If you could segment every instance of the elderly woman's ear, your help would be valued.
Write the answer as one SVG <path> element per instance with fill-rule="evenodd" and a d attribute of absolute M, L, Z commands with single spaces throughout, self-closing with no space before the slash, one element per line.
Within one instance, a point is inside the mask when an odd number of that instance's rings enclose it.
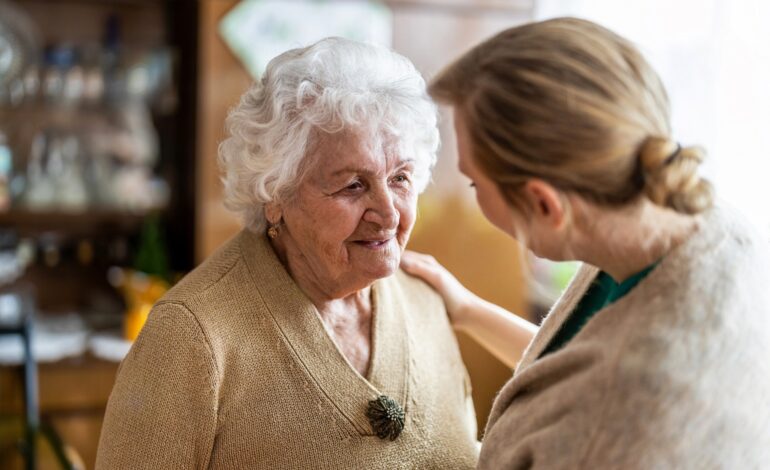
<path fill-rule="evenodd" d="M 265 213 L 265 217 L 269 225 L 274 225 L 280 223 L 282 216 L 282 210 L 279 204 L 273 202 L 265 204 L 264 209 Z"/>

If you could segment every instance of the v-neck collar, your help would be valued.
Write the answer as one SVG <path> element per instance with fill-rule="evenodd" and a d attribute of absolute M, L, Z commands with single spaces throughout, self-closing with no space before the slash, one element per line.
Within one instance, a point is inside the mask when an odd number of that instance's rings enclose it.
<path fill-rule="evenodd" d="M 593 281 L 572 310 L 561 324 L 547 345 L 539 355 L 538 359 L 557 351 L 567 345 L 582 329 L 590 320 L 594 316 L 602 310 L 625 296 L 658 265 L 659 261 L 650 265 L 619 283 L 612 278 L 607 272 L 603 271 L 598 272 Z"/>
<path fill-rule="evenodd" d="M 528 346 L 514 372 L 514 376 L 518 376 L 527 368 L 535 362 L 557 333 L 559 328 L 568 317 L 598 274 L 599 268 L 583 263 L 580 268 L 569 284 L 565 291 L 552 307 L 540 327 L 537 333 Z"/>
<path fill-rule="evenodd" d="M 406 410 L 408 403 L 409 347 L 404 315 L 406 310 L 392 277 L 377 281 L 372 287 L 373 323 L 368 379 L 361 376 L 343 355 L 327 330 L 315 307 L 292 279 L 275 254 L 266 237 L 243 230 L 240 235 L 241 251 L 260 295 L 297 361 L 339 411 L 361 435 L 375 435 L 366 414 L 369 401 L 385 394 L 396 400 Z"/>

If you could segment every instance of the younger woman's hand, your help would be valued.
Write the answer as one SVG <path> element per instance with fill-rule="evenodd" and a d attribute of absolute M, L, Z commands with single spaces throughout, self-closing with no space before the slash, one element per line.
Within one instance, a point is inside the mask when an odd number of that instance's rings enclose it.
<path fill-rule="evenodd" d="M 401 260 L 401 267 L 408 273 L 421 278 L 434 288 L 443 298 L 452 324 L 457 328 L 463 323 L 465 315 L 476 296 L 466 288 L 446 269 L 431 256 L 407 250 L 403 254 Z"/>

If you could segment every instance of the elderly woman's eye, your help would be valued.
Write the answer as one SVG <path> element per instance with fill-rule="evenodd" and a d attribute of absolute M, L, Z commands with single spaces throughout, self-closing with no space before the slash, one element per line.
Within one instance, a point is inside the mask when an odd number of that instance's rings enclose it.
<path fill-rule="evenodd" d="M 410 179 L 408 175 L 403 173 L 402 174 L 396 175 L 393 179 L 394 182 L 399 183 L 408 183 Z"/>
<path fill-rule="evenodd" d="M 355 191 L 363 188 L 363 184 L 359 181 L 354 181 L 346 186 L 343 190 L 350 191 Z"/>

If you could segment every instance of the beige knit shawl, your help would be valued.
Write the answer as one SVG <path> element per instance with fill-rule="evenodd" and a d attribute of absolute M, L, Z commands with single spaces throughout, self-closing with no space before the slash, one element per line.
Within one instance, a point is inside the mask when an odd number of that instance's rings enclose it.
<path fill-rule="evenodd" d="M 628 295 L 597 313 L 569 344 L 559 351 L 537 359 L 597 275 L 597 268 L 584 266 L 551 311 L 508 384 L 500 392 L 488 422 L 479 465 L 483 469 L 770 469 L 770 252 L 766 239 L 728 209 L 720 206 L 703 216 L 700 230 L 671 253 Z"/>

